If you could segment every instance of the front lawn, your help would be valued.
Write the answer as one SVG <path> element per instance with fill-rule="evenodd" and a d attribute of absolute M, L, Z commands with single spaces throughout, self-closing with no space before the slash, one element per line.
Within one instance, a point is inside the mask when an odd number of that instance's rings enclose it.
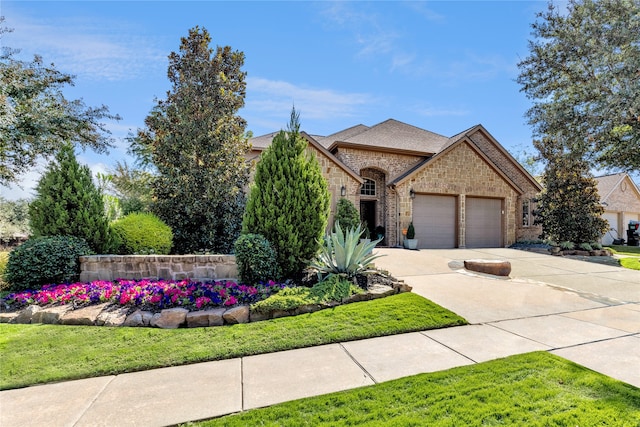
<path fill-rule="evenodd" d="M 506 425 L 529 426 L 637 426 L 640 419 L 640 389 L 605 376 L 546 352 L 536 352 L 445 371 L 408 377 L 371 386 L 294 401 L 202 422 L 187 424 L 199 427 L 230 426 L 287 426 L 320 425 L 343 426 L 379 425 L 400 426 L 481 426 Z"/>
<path fill-rule="evenodd" d="M 625 255 L 638 256 L 640 256 L 640 246 L 631 246 L 617 245 L 613 245 L 608 248 L 613 249 L 614 253 Z"/>
<path fill-rule="evenodd" d="M 614 246 L 610 246 L 610 250 L 611 248 L 615 254 L 626 255 L 629 257 L 620 258 L 619 261 L 621 266 L 628 269 L 636 270 L 640 270 L 640 246 L 628 246 L 616 245 Z"/>
<path fill-rule="evenodd" d="M 467 324 L 463 318 L 413 293 L 404 293 L 381 299 L 339 306 L 309 314 L 238 325 L 219 327 L 170 330 L 147 328 L 0 324 L 0 389 L 9 389 L 41 383 L 107 375 L 206 361 L 218 360 L 359 339 Z"/>

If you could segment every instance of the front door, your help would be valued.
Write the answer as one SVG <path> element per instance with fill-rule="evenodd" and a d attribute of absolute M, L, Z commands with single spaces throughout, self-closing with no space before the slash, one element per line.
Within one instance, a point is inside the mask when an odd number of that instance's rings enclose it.
<path fill-rule="evenodd" d="M 376 200 L 364 200 L 360 202 L 360 214 L 361 222 L 366 223 L 372 237 L 376 227 Z"/>

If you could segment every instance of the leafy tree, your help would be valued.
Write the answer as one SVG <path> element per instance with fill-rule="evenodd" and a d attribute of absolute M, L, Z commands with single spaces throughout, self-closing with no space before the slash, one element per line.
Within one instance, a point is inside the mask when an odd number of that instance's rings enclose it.
<path fill-rule="evenodd" d="M 568 13 L 564 13 L 551 3 L 546 11 L 538 14 L 539 20 L 532 25 L 534 40 L 529 43 L 530 55 L 518 64 L 521 71 L 517 79 L 522 91 L 535 103 L 527 113 L 528 121 L 532 125 L 537 144 L 563 144 L 567 150 L 590 161 L 592 165 L 631 171 L 640 169 L 640 64 L 640 2 L 636 0 L 569 0 Z"/>
<path fill-rule="evenodd" d="M 327 183 L 323 176 L 317 158 L 306 153 L 307 142 L 299 133 L 299 116 L 293 108 L 288 131 L 281 131 L 273 140 L 272 144 L 264 151 L 256 168 L 254 183 L 251 189 L 243 221 L 243 233 L 262 234 L 276 250 L 279 267 L 284 277 L 292 277 L 298 274 L 320 250 L 321 240 L 328 222 L 330 198 Z"/>
<path fill-rule="evenodd" d="M 115 196 L 119 201 L 119 206 L 124 216 L 135 212 L 146 212 L 150 211 L 152 200 L 152 185 L 153 176 L 149 171 L 132 167 L 126 161 L 122 163 L 117 162 L 115 168 L 109 172 L 105 179 L 105 191 Z"/>
<path fill-rule="evenodd" d="M 245 133 L 246 121 L 236 114 L 244 104 L 246 72 L 241 71 L 244 61 L 244 54 L 229 47 L 217 47 L 215 51 L 209 47 L 211 40 L 208 30 L 195 27 L 189 31 L 188 37 L 182 38 L 179 53 L 173 52 L 169 57 L 168 76 L 172 86 L 165 100 L 160 100 L 145 120 L 146 128 L 138 131 L 132 142 L 132 151 L 139 156 L 150 160 L 158 174 L 152 181 L 153 198 L 152 210 L 171 227 L 174 233 L 174 251 L 179 254 L 201 251 L 231 252 L 240 230 L 245 198 L 243 190 L 248 181 L 248 167 L 244 156 L 250 148 Z"/>
<path fill-rule="evenodd" d="M 8 200 L 0 196 L 0 243 L 8 243 L 12 241 L 16 235 L 23 235 L 27 236 L 30 234 L 28 209 L 28 201 L 25 199 L 21 199 L 14 201 Z"/>
<path fill-rule="evenodd" d="M 103 153 L 111 144 L 110 134 L 102 120 L 107 119 L 120 120 L 119 116 L 110 114 L 106 106 L 96 107 L 87 107 L 82 100 L 68 100 L 62 95 L 63 87 L 74 85 L 74 77 L 56 70 L 53 64 L 45 66 L 42 58 L 36 55 L 31 62 L 16 60 L 15 55 L 18 51 L 3 47 L 0 56 L 0 186 L 18 181 L 21 173 L 34 167 L 39 157 L 50 158 L 68 140 Z M 0 30 L 0 40 L 2 34 L 11 31 L 5 28 Z M 5 19 L 0 16 L 0 26 Z"/>
<path fill-rule="evenodd" d="M 82 166 L 77 162 L 73 148 L 70 144 L 65 144 L 56 155 L 55 161 L 50 164 L 48 169 L 41 177 L 36 187 L 36 196 L 29 206 L 30 224 L 34 237 L 63 235 L 76 237 L 84 239 L 94 251 L 101 253 L 107 253 L 114 249 L 114 240 L 109 228 L 109 224 L 105 215 L 102 194 L 93 182 L 91 172 L 87 166 Z"/>
<path fill-rule="evenodd" d="M 554 157 L 548 165 L 543 177 L 543 184 L 545 188 L 538 200 L 538 207 L 535 212 L 536 222 L 542 225 L 543 231 L 543 236 L 559 242 L 564 241 L 570 241 L 576 243 L 589 243 L 598 241 L 608 227 L 607 222 L 601 217 L 605 209 L 601 206 L 596 182 L 588 172 L 587 164 L 584 160 L 568 154 L 561 154 Z"/>

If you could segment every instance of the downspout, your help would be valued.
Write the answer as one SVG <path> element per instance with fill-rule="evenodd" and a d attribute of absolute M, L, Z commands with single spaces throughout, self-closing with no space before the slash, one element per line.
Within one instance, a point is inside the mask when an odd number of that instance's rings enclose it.
<path fill-rule="evenodd" d="M 395 194 L 395 213 L 396 211 L 395 219 L 396 239 L 396 243 L 395 247 L 400 245 L 400 237 L 399 220 L 400 215 L 399 208 L 399 203 L 398 192 L 394 183 L 391 188 L 392 188 Z"/>

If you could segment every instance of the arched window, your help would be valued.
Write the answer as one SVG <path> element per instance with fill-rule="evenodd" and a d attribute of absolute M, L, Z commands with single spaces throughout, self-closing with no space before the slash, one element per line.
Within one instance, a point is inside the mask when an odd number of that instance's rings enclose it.
<path fill-rule="evenodd" d="M 375 196 L 376 194 L 376 185 L 375 181 L 371 179 L 365 178 L 362 186 L 360 192 L 361 195 L 370 196 Z"/>

